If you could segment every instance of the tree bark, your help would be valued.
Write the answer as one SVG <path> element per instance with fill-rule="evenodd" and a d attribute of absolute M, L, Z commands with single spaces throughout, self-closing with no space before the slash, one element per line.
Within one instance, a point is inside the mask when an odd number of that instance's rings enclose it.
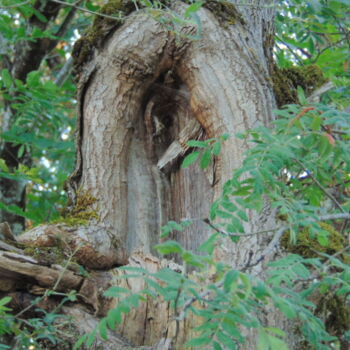
<path fill-rule="evenodd" d="M 189 122 L 196 119 L 202 131 L 196 136 L 205 139 L 220 136 L 224 133 L 234 134 L 245 131 L 259 124 L 267 124 L 272 118 L 274 100 L 268 69 L 270 57 L 266 57 L 265 39 L 273 34 L 265 24 L 272 22 L 273 12 L 271 8 L 262 6 L 245 10 L 244 25 L 238 21 L 233 25 L 223 22 L 207 9 L 200 10 L 203 31 L 201 40 L 179 39 L 150 17 L 141 13 L 133 16 L 106 41 L 103 49 L 95 53 L 95 58 L 86 64 L 80 80 L 79 96 L 80 114 L 80 126 L 78 144 L 79 153 L 77 167 L 71 182 L 73 188 L 91 192 L 98 200 L 100 221 L 122 245 L 127 254 L 140 248 L 147 252 L 159 241 L 159 230 L 168 220 L 195 219 L 195 225 L 175 238 L 189 249 L 195 249 L 208 238 L 211 231 L 200 219 L 207 217 L 211 202 L 221 194 L 222 186 L 230 177 L 234 168 L 240 167 L 247 144 L 233 137 L 225 143 L 221 155 L 206 173 L 194 166 L 189 169 L 180 169 L 182 154 L 172 161 L 170 169 L 160 170 L 158 164 Z M 261 229 L 261 218 L 251 218 L 251 230 Z M 156 131 L 156 123 L 165 125 L 164 130 Z M 236 264 L 243 259 L 236 256 Z"/>
<path fill-rule="evenodd" d="M 141 12 L 128 18 L 125 24 L 105 40 L 102 48 L 94 52 L 94 58 L 85 65 L 79 85 L 80 126 L 78 144 L 79 155 L 76 171 L 72 177 L 72 187 L 92 193 L 97 199 L 95 207 L 99 212 L 100 218 L 99 222 L 112 236 L 125 257 L 138 250 L 146 253 L 153 252 L 152 246 L 160 241 L 160 228 L 169 220 L 193 219 L 194 225 L 180 233 L 173 234 L 172 238 L 180 242 L 187 249 L 196 250 L 213 232 L 201 219 L 207 217 L 212 202 L 221 195 L 223 185 L 232 176 L 232 171 L 240 166 L 248 145 L 233 136 L 239 132 L 243 132 L 260 124 L 267 125 L 272 119 L 272 112 L 275 102 L 269 72 L 273 31 L 273 8 L 262 5 L 254 7 L 241 7 L 231 23 L 225 16 L 226 8 L 201 9 L 200 14 L 202 26 L 202 38 L 196 41 L 174 35 L 149 16 Z M 194 136 L 203 140 L 229 133 L 232 137 L 224 145 L 222 153 L 205 173 L 197 165 L 181 170 L 180 165 L 186 150 L 177 154 L 163 170 L 160 165 L 172 145 L 180 140 L 185 127 L 194 120 L 199 124 L 199 131 Z M 227 239 L 223 240 L 216 253 L 217 258 L 236 268 L 241 268 L 251 259 L 255 260 L 259 257 L 266 243 L 266 237 L 253 236 L 234 244 Z M 258 216 L 251 211 L 247 232 L 254 232 L 271 228 L 275 222 L 267 204 L 264 214 Z M 143 334 L 144 325 L 152 307 L 148 304 L 149 309 L 138 314 L 140 322 L 131 318 L 130 323 L 126 322 L 125 330 L 139 328 L 134 334 Z M 149 334 L 133 340 L 137 344 L 154 343 L 154 332 L 150 329 Z M 175 2 L 176 9 L 183 12 L 184 5 Z M 183 34 L 193 33 L 193 28 L 185 28 Z M 262 266 L 256 266 L 256 273 L 262 272 Z M 246 346 L 255 347 L 254 340 Z M 177 345 L 187 338 L 188 333 Z"/>
<path fill-rule="evenodd" d="M 233 136 L 259 125 L 268 125 L 273 118 L 272 113 L 275 103 L 270 74 L 274 9 L 263 1 L 253 6 L 234 7 L 227 2 L 208 1 L 206 7 L 199 11 L 202 29 L 200 40 L 191 40 L 189 36 L 195 29 L 189 26 L 181 30 L 181 35 L 172 33 L 142 10 L 129 16 L 123 25 L 104 39 L 103 45 L 90 52 L 91 60 L 86 62 L 80 74 L 78 86 L 79 121 L 77 146 L 78 150 L 77 165 L 69 183 L 70 195 L 74 206 L 82 195 L 89 193 L 97 200 L 91 205 L 98 215 L 85 230 L 78 228 L 71 234 L 70 246 L 80 246 L 84 252 L 77 256 L 78 262 L 95 269 L 107 269 L 117 265 L 134 264 L 155 270 L 165 265 L 154 255 L 153 246 L 160 241 L 161 226 L 170 220 L 192 219 L 194 224 L 182 232 L 173 233 L 172 238 L 194 251 L 211 235 L 213 229 L 202 220 L 208 217 L 212 202 L 221 196 L 223 185 L 232 175 L 233 170 L 241 166 L 248 144 Z M 119 331 L 135 345 L 147 345 L 156 347 L 172 338 L 175 348 L 181 349 L 185 341 L 193 336 L 192 327 L 200 321 L 192 317 L 185 321 L 175 333 L 169 305 L 163 301 L 148 300 L 141 308 L 125 317 Z M 216 258 L 238 270 L 260 257 L 269 239 L 265 236 L 257 235 L 242 239 L 236 244 L 223 238 L 216 250 Z M 205 172 L 196 165 L 183 170 L 180 165 L 185 155 L 193 151 L 185 144 L 188 138 L 206 139 L 220 136 L 226 132 L 232 137 L 224 143 L 221 154 Z M 254 232 L 269 229 L 274 226 L 274 218 L 267 203 L 262 215 L 250 212 L 246 232 Z M 48 231 L 35 229 L 22 239 L 37 242 L 48 236 Z M 125 284 L 135 291 L 142 287 L 142 283 L 126 280 Z M 245 345 L 247 350 L 256 348 L 253 332 Z M 186 6 L 180 2 L 172 2 L 173 10 L 183 12 Z M 104 315 L 114 303 L 108 303 L 98 310 Z M 263 275 L 263 264 L 256 264 L 254 273 Z M 121 281 L 112 277 L 109 285 L 118 285 Z M 111 276 L 120 274 L 120 270 L 111 270 Z M 278 323 L 278 316 L 272 316 L 273 322 Z"/>

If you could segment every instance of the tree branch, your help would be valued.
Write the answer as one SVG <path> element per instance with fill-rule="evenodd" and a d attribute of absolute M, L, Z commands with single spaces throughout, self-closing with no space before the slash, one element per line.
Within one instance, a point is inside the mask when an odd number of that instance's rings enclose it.
<path fill-rule="evenodd" d="M 268 245 L 264 250 L 258 259 L 255 260 L 252 264 L 243 266 L 239 271 L 244 272 L 249 268 L 253 267 L 257 265 L 263 261 L 272 254 L 274 249 L 278 246 L 280 240 L 283 235 L 290 227 L 288 226 L 284 226 L 279 228 Z M 186 312 L 191 305 L 198 300 L 204 298 L 212 293 L 212 290 L 206 290 L 201 293 L 196 297 L 190 298 L 184 305 L 182 311 L 176 319 L 180 321 L 184 319 L 186 315 Z M 350 213 L 339 213 L 335 214 L 329 214 L 318 217 L 317 221 L 337 220 L 342 219 L 350 219 Z M 215 287 L 219 288 L 223 287 L 223 280 L 215 284 Z M 343 249 L 345 250 L 349 248 L 349 246 Z M 215 226 L 210 226 L 215 229 Z"/>
<path fill-rule="evenodd" d="M 31 2 L 33 0 L 26 0 L 28 1 L 23 1 L 23 2 L 12 5 L 2 6 L 0 6 L 1 9 L 7 9 L 19 7 L 27 4 Z"/>
<path fill-rule="evenodd" d="M 69 12 L 54 36 L 61 37 L 66 34 L 66 33 L 69 28 L 70 23 L 71 23 L 74 18 L 77 8 L 75 7 L 73 7 Z M 79 0 L 74 4 L 80 5 L 83 1 L 84 0 Z"/>
<path fill-rule="evenodd" d="M 308 173 L 308 175 L 313 181 L 322 191 L 329 199 L 331 199 L 338 208 L 339 209 L 344 213 L 346 213 L 346 211 L 344 209 L 334 196 L 327 191 L 317 179 L 313 176 L 312 172 L 308 171 L 308 170 L 304 165 L 303 163 L 298 160 L 299 159 L 294 158 L 295 161 L 301 166 L 304 171 Z"/>
<path fill-rule="evenodd" d="M 74 61 L 72 57 L 70 57 L 66 62 L 57 75 L 56 79 L 55 80 L 55 84 L 60 87 L 61 87 L 69 76 L 72 70 Z"/>
<path fill-rule="evenodd" d="M 78 10 L 91 14 L 102 17 L 115 20 L 119 20 L 122 18 L 115 16 L 113 16 L 97 12 L 89 10 L 83 7 L 78 6 L 74 4 L 67 3 L 63 1 L 57 0 L 50 0 L 48 1 L 56 3 L 68 7 L 72 7 Z"/>
<path fill-rule="evenodd" d="M 271 229 L 269 230 L 259 231 L 251 233 L 243 234 L 234 234 L 226 231 L 222 229 L 217 227 L 214 223 L 211 222 L 209 218 L 201 219 L 201 221 L 202 221 L 212 228 L 217 232 L 225 236 L 232 237 L 246 237 L 258 235 L 264 233 L 272 232 L 278 230 L 278 228 Z"/>

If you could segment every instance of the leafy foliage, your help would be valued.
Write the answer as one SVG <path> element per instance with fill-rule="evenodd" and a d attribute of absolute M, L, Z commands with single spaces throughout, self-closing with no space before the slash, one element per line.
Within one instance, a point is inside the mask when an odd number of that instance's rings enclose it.
<path fill-rule="evenodd" d="M 325 229 L 324 222 L 335 227 L 339 234 L 347 234 L 346 225 L 334 224 L 334 218 L 348 218 L 350 159 L 349 145 L 350 131 L 349 114 L 343 111 L 349 107 L 349 31 L 348 0 L 314 1 L 285 0 L 277 3 L 277 43 L 274 51 L 279 68 L 317 64 L 336 87 L 322 96 L 320 104 L 310 104 L 302 88 L 298 89 L 299 104 L 289 105 L 275 112 L 277 118 L 271 128 L 261 127 L 236 136 L 252 144 L 241 168 L 236 170 L 224 187 L 222 195 L 212 206 L 207 222 L 213 229 L 213 235 L 200 247 L 201 255 L 187 250 L 176 241 L 166 241 L 155 248 L 162 254 L 177 254 L 186 265 L 196 269 L 196 276 L 185 271 L 177 272 L 167 268 L 155 273 L 139 268 L 123 268 L 127 273 L 121 278 L 142 278 L 146 283 L 146 288 L 136 294 L 120 287 L 113 287 L 106 293 L 106 297 L 118 297 L 118 306 L 109 312 L 95 332 L 80 339 L 75 347 L 92 345 L 98 333 L 106 340 L 108 329 L 115 329 L 123 316 L 148 298 L 163 298 L 171 303 L 176 321 L 181 321 L 191 313 L 204 319 L 196 330 L 198 335 L 186 344 L 193 347 L 210 346 L 215 349 L 237 349 L 245 340 L 246 329 L 256 329 L 258 336 L 258 349 L 287 349 L 286 333 L 279 329 L 268 327 L 262 315 L 275 307 L 287 318 L 296 321 L 300 335 L 300 349 L 305 343 L 316 349 L 337 348 L 350 337 L 349 323 L 338 327 L 338 333 L 326 326 L 329 315 L 336 317 L 336 313 L 349 315 L 350 275 L 348 247 L 344 246 L 332 255 L 315 251 L 313 256 L 289 254 L 269 264 L 266 279 L 257 277 L 252 269 L 276 249 L 284 233 L 293 245 L 305 230 L 324 247 L 330 247 L 332 231 Z M 2 140 L 15 145 L 17 166 L 12 168 L 4 159 L 0 159 L 0 174 L 2 178 L 27 182 L 27 209 L 1 202 L 0 208 L 25 217 L 35 224 L 54 219 L 65 202 L 64 183 L 74 164 L 72 136 L 75 120 L 75 88 L 70 75 L 59 85 L 58 78 L 68 60 L 72 45 L 89 23 L 86 10 L 98 13 L 103 9 L 101 1 L 85 1 L 83 11 L 78 12 L 63 35 L 57 36 L 59 26 L 73 9 L 68 6 L 61 10 L 56 21 L 50 21 L 40 12 L 34 1 L 27 1 L 16 7 L 12 0 L 3 0 L 0 12 L 0 27 L 3 39 L 0 84 L 3 97 L 0 103 L 1 114 L 13 113 L 11 122 L 3 128 Z M 15 335 L 25 347 L 44 338 L 54 344 L 58 342 L 54 325 L 59 315 L 42 311 L 43 317 L 22 321 L 12 316 L 6 305 L 10 299 L 5 298 L 0 301 L 0 336 Z M 258 259 L 236 269 L 214 259 L 215 244 L 223 237 L 230 237 L 232 244 L 238 243 L 242 236 L 264 234 L 272 238 L 272 244 Z M 196 40 L 201 36 L 201 25 L 197 11 L 204 5 L 204 1 L 190 1 L 184 17 L 168 9 L 165 1 L 149 1 L 135 2 L 135 6 L 143 5 L 152 16 L 173 32 L 183 35 L 181 29 L 188 24 L 197 26 L 197 34 L 185 35 Z M 29 71 L 25 79 L 15 79 L 8 63 L 16 60 L 14 47 L 35 42 L 41 39 L 58 40 L 58 44 L 45 57 L 37 70 Z M 184 160 L 183 167 L 187 167 L 199 160 L 201 168 L 206 168 L 215 156 L 219 156 L 222 144 L 228 136 L 202 141 L 190 141 L 188 145 L 194 149 Z M 280 227 L 270 232 L 257 233 L 245 232 L 250 210 L 261 212 L 268 201 L 273 209 Z M 192 223 L 187 221 L 179 223 L 170 222 L 162 229 L 162 237 L 166 237 L 174 230 L 182 230 Z M 337 310 L 331 310 L 322 300 L 340 300 Z M 27 24 L 35 20 L 50 24 L 44 28 Z M 121 20 L 117 13 L 111 16 Z"/>
<path fill-rule="evenodd" d="M 71 330 L 72 326 L 72 320 L 68 317 L 59 313 L 61 307 L 69 301 L 75 301 L 76 297 L 75 292 L 65 295 L 51 291 L 47 291 L 44 297 L 40 297 L 35 299 L 30 306 L 15 315 L 11 314 L 11 309 L 5 306 L 11 301 L 11 297 L 5 297 L 0 300 L 0 350 L 10 349 L 15 350 L 27 349 L 33 347 L 38 350 L 45 349 L 48 344 L 52 346 L 62 347 L 66 345 L 72 336 Z M 56 308 L 49 312 L 37 306 L 46 297 L 55 295 L 63 298 Z M 28 318 L 21 318 L 25 312 L 31 312 L 35 310 L 36 317 Z"/>
<path fill-rule="evenodd" d="M 162 254 L 177 254 L 186 265 L 197 268 L 197 274 L 180 273 L 167 268 L 155 273 L 139 268 L 122 268 L 128 273 L 120 278 L 142 278 L 148 286 L 136 295 L 124 288 L 114 287 L 107 292 L 106 297 L 119 297 L 118 306 L 101 322 L 100 333 L 104 338 L 107 328 L 114 329 L 122 320 L 123 315 L 139 305 L 141 301 L 151 297 L 164 299 L 172 304 L 175 319 L 182 320 L 190 313 L 203 318 L 202 324 L 195 329 L 199 335 L 188 342 L 188 346 L 196 347 L 211 346 L 215 349 L 239 349 L 239 344 L 245 342 L 245 329 L 255 328 L 258 332 L 258 349 L 288 349 L 285 332 L 279 329 L 267 327 L 263 318 L 259 317 L 269 311 L 272 305 L 289 319 L 296 321 L 300 334 L 300 346 L 306 342 L 316 349 L 328 349 L 340 340 L 325 327 L 326 318 L 318 312 L 317 295 L 340 297 L 342 307 L 347 308 L 350 285 L 350 265 L 343 260 L 349 261 L 350 256 L 345 247 L 331 256 L 320 252 L 314 257 L 291 254 L 268 264 L 267 279 L 260 278 L 253 273 L 244 272 L 265 259 L 265 255 L 272 254 L 268 250 L 256 261 L 235 269 L 215 260 L 213 254 L 216 243 L 223 236 L 229 236 L 235 244 L 244 234 L 261 234 L 246 232 L 244 226 L 250 210 L 260 212 L 267 200 L 276 211 L 276 215 L 281 217 L 281 228 L 277 231 L 283 233 L 288 231 L 293 241 L 307 227 L 323 247 L 330 245 L 329 235 L 334 231 L 327 231 L 321 221 L 343 213 L 348 217 L 349 196 L 342 192 L 347 184 L 350 164 L 348 142 L 350 135 L 349 115 L 330 106 L 318 104 L 312 106 L 291 105 L 275 112 L 279 117 L 272 128 L 259 127 L 237 137 L 247 139 L 254 145 L 248 152 L 242 167 L 234 172 L 232 179 L 225 183 L 222 196 L 213 204 L 209 224 L 217 231 L 199 248 L 206 255 L 199 255 L 185 249 L 177 241 L 167 241 L 155 247 Z M 215 143 L 224 141 L 220 140 L 190 141 L 189 146 L 201 149 L 202 160 L 208 150 L 212 157 Z M 181 223 L 170 222 L 162 230 L 166 237 L 172 230 L 182 230 L 190 224 L 187 220 Z M 184 161 L 184 167 L 195 161 L 189 155 Z M 328 191 L 335 188 L 341 189 L 339 195 Z M 194 151 L 198 159 L 200 151 Z"/>

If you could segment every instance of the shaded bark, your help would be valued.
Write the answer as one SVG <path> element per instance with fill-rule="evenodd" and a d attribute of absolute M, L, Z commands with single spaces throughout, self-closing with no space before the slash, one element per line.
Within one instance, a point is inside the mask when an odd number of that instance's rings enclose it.
<path fill-rule="evenodd" d="M 210 235 L 213 229 L 202 219 L 207 217 L 212 201 L 220 197 L 224 183 L 231 177 L 232 171 L 241 165 L 248 145 L 232 135 L 260 125 L 267 125 L 272 119 L 272 110 L 275 104 L 269 75 L 273 30 L 273 8 L 263 5 L 240 7 L 232 21 L 211 10 L 201 8 L 202 39 L 197 41 L 175 35 L 142 11 L 130 16 L 122 26 L 103 40 L 104 44 L 90 53 L 91 59 L 81 69 L 78 94 L 79 116 L 77 167 L 70 180 L 69 187 L 73 207 L 81 193 L 89 193 L 98 200 L 91 206 L 99 215 L 87 226 L 70 229 L 57 226 L 35 229 L 25 234 L 20 241 L 37 245 L 56 244 L 57 235 L 67 237 L 70 247 L 78 249 L 76 256 L 78 262 L 93 269 L 108 269 L 118 265 L 141 266 L 155 272 L 171 263 L 153 256 L 153 245 L 160 242 L 160 228 L 169 220 L 193 219 L 194 224 L 182 232 L 175 232 L 172 237 L 194 252 Z M 175 329 L 172 310 L 165 300 L 147 300 L 140 308 L 125 316 L 119 332 L 134 344 L 151 346 L 165 349 L 171 346 L 181 349 L 185 341 L 194 335 L 192 329 L 202 321 L 191 315 Z M 134 291 L 142 290 L 144 282 L 117 278 L 124 273 L 116 268 L 107 272 L 96 271 L 94 283 L 101 285 L 100 290 L 84 294 L 95 295 L 91 304 L 94 316 L 76 308 L 68 309 L 89 324 L 96 324 L 98 316 L 104 316 L 118 301 L 101 299 L 103 291 L 110 285 L 128 286 Z M 238 270 L 260 257 L 269 240 L 267 236 L 257 235 L 242 239 L 236 245 L 224 237 L 217 247 L 216 258 Z M 183 157 L 193 150 L 186 146 L 187 138 L 207 139 L 220 136 L 228 132 L 232 137 L 224 144 L 222 152 L 205 172 L 196 165 L 184 170 L 180 166 Z M 250 222 L 246 226 L 247 233 L 265 230 L 275 225 L 268 203 L 261 214 L 249 213 Z M 268 323 L 282 324 L 279 315 L 272 313 L 266 317 Z M 255 338 L 252 332 L 245 346 L 248 350 L 255 348 Z M 254 266 L 254 273 L 263 275 L 263 263 Z M 185 5 L 175 1 L 173 5 L 178 11 L 184 11 Z M 183 28 L 183 34 L 193 33 L 193 27 Z"/>
<path fill-rule="evenodd" d="M 80 81 L 80 138 L 78 142 L 79 152 L 77 168 L 72 177 L 72 188 L 82 188 L 92 193 L 98 200 L 100 220 L 125 247 L 127 253 L 141 247 L 146 251 L 150 251 L 153 244 L 159 240 L 159 229 L 168 219 L 199 218 L 206 217 L 212 200 L 220 195 L 223 183 L 231 176 L 232 170 L 240 165 L 246 145 L 233 138 L 225 144 L 221 156 L 207 175 L 194 166 L 186 170 L 178 168 L 182 159 L 177 160 L 170 171 L 160 171 L 157 164 L 172 143 L 176 141 L 186 124 L 195 118 L 201 126 L 203 138 L 217 137 L 227 132 L 231 135 L 271 120 L 271 113 L 274 101 L 268 73 L 268 63 L 263 46 L 263 36 L 271 33 L 262 33 L 263 23 L 271 21 L 272 11 L 268 8 L 258 8 L 252 24 L 219 25 L 219 19 L 207 10 L 202 10 L 203 40 L 192 42 L 186 39 L 178 40 L 158 23 L 143 15 L 133 17 L 110 38 L 94 59 L 85 65 L 85 71 Z M 195 248 L 208 237 L 210 231 L 201 221 L 196 221 L 195 228 L 176 238 L 185 243 L 186 248 Z M 166 127 L 158 135 L 146 124 L 149 105 L 161 101 L 154 109 L 153 124 L 160 122 Z M 181 96 L 187 96 L 187 107 L 185 113 L 176 101 Z M 175 90 L 172 102 L 165 97 L 167 89 Z M 166 78 L 169 73 L 174 75 L 172 86 L 167 85 Z M 165 84 L 161 91 L 156 90 L 159 84 Z"/>

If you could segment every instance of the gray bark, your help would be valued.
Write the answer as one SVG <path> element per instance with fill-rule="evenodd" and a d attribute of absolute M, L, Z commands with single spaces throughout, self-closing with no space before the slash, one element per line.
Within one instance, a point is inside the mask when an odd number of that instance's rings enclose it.
<path fill-rule="evenodd" d="M 222 185 L 231 177 L 232 170 L 240 166 L 247 145 L 233 137 L 225 143 L 222 154 L 207 174 L 194 166 L 185 170 L 180 168 L 181 156 L 174 163 L 170 170 L 162 171 L 157 166 L 167 152 L 169 146 L 178 140 L 182 130 L 192 119 L 199 122 L 203 139 L 242 132 L 259 124 L 266 124 L 271 120 L 274 101 L 268 68 L 269 64 L 264 47 L 265 37 L 272 35 L 264 23 L 271 23 L 273 11 L 270 7 L 254 7 L 244 11 L 246 25 L 238 22 L 234 25 L 220 23 L 220 19 L 206 9 L 199 11 L 203 27 L 202 40 L 179 39 L 147 15 L 140 13 L 133 16 L 106 41 L 104 46 L 86 66 L 80 81 L 80 122 L 79 159 L 73 185 L 89 191 L 98 199 L 100 221 L 119 241 L 124 243 L 127 254 L 137 249 L 142 249 L 147 252 L 159 239 L 159 228 L 168 220 L 195 219 L 194 226 L 176 237 L 186 248 L 195 249 L 209 236 L 211 230 L 197 219 L 207 217 L 211 202 L 221 194 Z M 158 136 L 150 123 L 155 124 L 157 117 L 166 126 Z M 252 218 L 251 230 L 261 229 L 261 218 Z M 171 70 L 175 83 L 164 81 Z M 151 103 L 153 106 L 151 121 L 147 120 Z"/>
<path fill-rule="evenodd" d="M 174 233 L 172 238 L 183 244 L 185 248 L 194 250 L 210 236 L 212 229 L 202 219 L 208 217 L 211 203 L 221 195 L 222 186 L 242 163 L 248 145 L 233 135 L 259 125 L 268 125 L 273 118 L 272 113 L 275 103 L 269 72 L 273 31 L 273 8 L 258 2 L 253 6 L 237 7 L 242 15 L 233 23 L 206 8 L 199 11 L 202 25 L 202 39 L 194 41 L 174 34 L 143 11 L 133 13 L 124 24 L 106 38 L 103 45 L 91 52 L 91 59 L 80 71 L 78 100 L 79 106 L 79 117 L 77 166 L 69 185 L 73 204 L 81 193 L 91 193 L 98 201 L 93 205 L 99 216 L 91 225 L 92 231 L 77 228 L 71 235 L 70 245 L 76 246 L 82 243 L 82 252 L 77 261 L 94 268 L 105 268 L 120 264 L 140 265 L 155 271 L 163 266 L 161 261 L 151 255 L 153 245 L 160 242 L 160 228 L 169 220 L 193 219 L 194 224 L 183 232 Z M 168 304 L 163 301 L 148 300 L 139 310 L 125 317 L 120 332 L 135 344 L 157 346 L 165 339 L 161 331 L 166 331 L 166 338 L 175 336 L 172 314 Z M 257 235 L 242 239 L 236 245 L 224 237 L 216 249 L 216 258 L 236 268 L 240 268 L 260 257 L 269 240 L 267 236 Z M 187 148 L 185 139 L 192 137 L 204 140 L 221 135 L 228 132 L 232 137 L 224 144 L 222 152 L 209 169 L 203 171 L 196 165 L 185 170 L 180 167 L 183 157 L 193 150 Z M 246 226 L 247 233 L 265 230 L 275 225 L 268 204 L 261 214 L 249 213 L 250 221 Z M 181 349 L 184 342 L 192 336 L 191 330 L 199 321 L 192 318 L 184 321 L 174 342 L 176 348 Z M 142 288 L 142 283 L 111 278 L 112 285 L 127 285 L 136 291 Z M 37 242 L 46 235 L 45 230 L 35 230 L 26 234 L 22 241 L 31 240 Z M 255 349 L 254 333 L 250 335 L 245 349 Z M 182 12 L 185 5 L 175 1 L 173 7 Z M 257 264 L 254 273 L 263 273 L 263 264 Z M 280 324 L 279 316 L 272 313 L 273 323 Z M 186 27 L 182 34 L 193 33 L 193 28 Z M 111 275 L 123 273 L 118 270 L 112 270 Z M 185 128 L 193 124 L 193 133 Z"/>

